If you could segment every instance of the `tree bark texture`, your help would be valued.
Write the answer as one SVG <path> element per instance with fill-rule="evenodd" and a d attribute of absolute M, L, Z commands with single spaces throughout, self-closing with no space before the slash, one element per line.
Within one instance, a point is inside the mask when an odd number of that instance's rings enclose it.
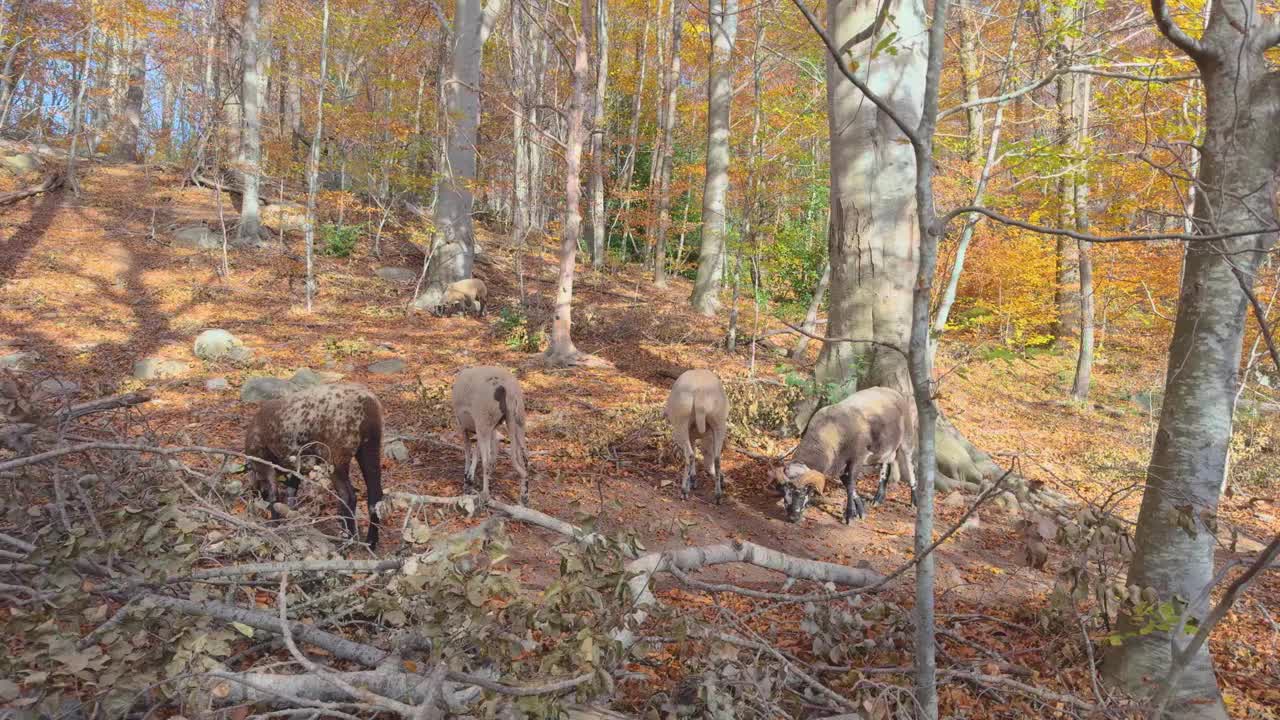
<path fill-rule="evenodd" d="M 895 124 L 838 71 L 829 56 L 827 60 L 828 114 L 831 150 L 829 253 L 831 268 L 828 336 L 886 343 L 905 351 L 910 337 L 912 288 L 918 260 L 919 230 L 916 215 L 916 159 L 912 147 Z M 896 19 L 897 54 L 881 53 L 871 57 L 877 37 L 852 47 L 855 73 L 912 127 L 920 120 L 923 105 L 927 40 L 924 25 L 925 15 L 921 0 L 890 0 L 889 13 Z M 854 342 L 824 343 L 815 372 L 820 383 L 856 382 L 861 386 L 890 386 L 909 392 L 905 354 L 879 345 Z M 880 4 L 874 0 L 832 0 L 828 7 L 828 33 L 838 48 L 872 23 Z"/>
<path fill-rule="evenodd" d="M 670 219 L 671 184 L 674 160 L 674 135 L 681 63 L 680 51 L 688 0 L 673 0 L 671 32 L 670 59 L 663 85 L 662 97 L 665 108 L 661 118 L 660 132 L 661 138 L 658 178 L 655 201 L 656 213 L 656 231 L 654 237 L 654 283 L 660 287 L 666 285 L 667 272 L 666 265 L 666 238 L 671 224 Z"/>
<path fill-rule="evenodd" d="M 1169 353 L 1165 394 L 1135 535 L 1136 550 L 1129 572 L 1128 583 L 1155 589 L 1163 602 L 1178 596 L 1194 603 L 1187 611 L 1191 617 L 1204 618 L 1209 606 L 1206 588 L 1213 576 L 1214 535 L 1204 523 L 1216 513 L 1232 429 L 1232 402 L 1237 386 L 1248 299 L 1232 269 L 1238 269 L 1244 285 L 1252 285 L 1267 250 L 1275 245 L 1275 232 L 1187 245 L 1178 309 Z M 1262 55 L 1280 39 L 1280 25 L 1273 19 L 1263 22 L 1257 2 L 1213 3 L 1202 38 L 1194 39 L 1173 22 L 1163 0 L 1153 0 L 1152 7 L 1160 31 L 1198 64 L 1205 92 L 1205 133 L 1196 183 L 1195 228 L 1203 235 L 1275 225 L 1276 172 L 1280 162 L 1280 75 Z M 1134 693 L 1150 693 L 1170 670 L 1170 634 L 1158 631 L 1129 638 L 1107 655 L 1107 678 Z M 1207 645 L 1200 647 L 1177 683 L 1167 718 L 1226 718 Z M 1123 634 L 1143 625 L 1141 618 L 1122 617 L 1118 628 Z M 1189 514 L 1199 532 L 1190 535 L 1178 522 Z"/>
<path fill-rule="evenodd" d="M 607 251 L 607 235 L 605 189 L 604 184 L 607 122 L 605 104 L 608 76 L 608 56 L 609 50 L 607 0 L 595 0 L 595 25 L 596 69 L 594 105 L 591 139 L 592 164 L 591 187 L 592 224 L 591 243 L 591 258 L 593 268 L 603 268 Z"/>
<path fill-rule="evenodd" d="M 824 263 L 821 275 L 815 288 L 803 322 L 801 328 L 805 333 L 814 334 L 817 326 L 818 315 L 826 295 L 829 283 L 831 269 L 829 261 Z M 801 334 L 790 355 L 794 359 L 803 358 L 811 338 L 805 334 Z"/>
<path fill-rule="evenodd" d="M 725 270 L 727 222 L 726 199 L 729 183 L 730 145 L 730 114 L 733 98 L 733 57 L 738 21 L 738 0 L 712 0 L 710 8 L 711 59 L 708 89 L 708 128 L 702 215 L 703 223 L 697 275 L 691 300 L 694 309 L 704 315 L 714 315 L 719 307 L 722 278 Z"/>
<path fill-rule="evenodd" d="M 448 132 L 442 179 L 435 209 L 436 238 L 424 291 L 413 303 L 419 309 L 438 307 L 446 289 L 452 282 L 471 277 L 474 260 L 474 234 L 472 216 L 474 197 L 471 187 L 476 179 L 476 147 L 480 117 L 480 90 L 483 49 L 504 0 L 489 0 L 482 10 L 481 0 L 456 0 L 450 69 L 444 88 Z"/>
<path fill-rule="evenodd" d="M 557 291 L 551 337 L 546 356 L 548 363 L 554 365 L 571 365 L 580 356 L 571 338 L 573 291 L 576 257 L 581 226 L 581 215 L 579 207 L 581 188 L 580 176 L 582 155 L 586 132 L 585 121 L 587 98 L 588 66 L 588 42 L 585 32 L 578 32 L 575 44 L 572 91 L 567 121 L 565 180 L 566 211 L 561 240 Z M 582 0 L 583 17 L 590 17 L 590 0 Z"/>
<path fill-rule="evenodd" d="M 237 237 L 237 245 L 246 247 L 259 244 L 260 221 L 259 210 L 259 190 L 261 146 L 260 102 L 259 85 L 262 79 L 259 75 L 260 66 L 258 59 L 258 33 L 260 22 L 261 0 L 246 0 L 244 16 L 241 29 L 243 76 L 241 90 L 244 124 L 239 162 L 243 188 Z"/>
<path fill-rule="evenodd" d="M 1080 323 L 1080 342 L 1072 388 L 1072 397 L 1080 402 L 1086 399 L 1089 393 L 1094 355 L 1095 329 L 1095 304 L 1091 245 L 1088 241 L 1077 240 L 1077 260 L 1079 279 Z M 1076 77 L 1077 145 L 1083 154 L 1088 137 L 1091 102 L 1091 75 L 1081 75 Z M 1083 233 L 1089 232 L 1091 225 L 1089 206 L 1089 184 L 1087 163 L 1076 181 L 1074 189 L 1075 219 L 1076 229 Z"/>
<path fill-rule="evenodd" d="M 1076 164 L 1080 162 L 1075 97 L 1076 74 L 1062 73 L 1056 79 L 1056 98 L 1058 146 L 1065 154 L 1064 163 L 1065 167 L 1057 181 L 1059 227 L 1070 228 L 1075 226 L 1075 204 Z M 1077 337 L 1080 330 L 1079 272 L 1075 242 L 1064 236 L 1057 236 L 1055 252 L 1056 277 L 1055 296 L 1056 318 L 1053 334 L 1057 341 Z M 1063 34 L 1055 46 L 1055 55 L 1059 69 L 1069 67 L 1074 59 L 1076 41 L 1067 29 L 1075 30 L 1078 25 L 1077 8 L 1072 2 L 1061 2 L 1057 9 L 1059 26 Z"/>
<path fill-rule="evenodd" d="M 306 274 L 305 291 L 305 302 L 308 313 L 312 310 L 316 286 L 314 272 L 314 240 L 316 220 L 316 201 L 318 186 L 320 152 L 323 136 L 323 104 L 327 80 L 329 20 L 329 0 L 324 0 L 322 15 L 321 58 L 318 79 L 315 127 L 308 157 L 307 176 L 308 186 L 305 229 L 304 233 Z"/>

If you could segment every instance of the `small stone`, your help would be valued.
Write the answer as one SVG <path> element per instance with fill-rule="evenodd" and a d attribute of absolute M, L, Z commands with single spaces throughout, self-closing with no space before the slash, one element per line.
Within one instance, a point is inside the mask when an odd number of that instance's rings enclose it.
<path fill-rule="evenodd" d="M 132 375 L 138 380 L 151 380 L 175 378 L 187 374 L 190 370 L 190 366 L 186 362 L 156 358 L 144 358 L 135 362 Z"/>
<path fill-rule="evenodd" d="M 1263 523 L 1270 524 L 1274 524 L 1276 521 L 1276 516 L 1268 513 L 1257 513 L 1256 516 L 1259 521 Z"/>
<path fill-rule="evenodd" d="M 206 380 L 205 385 L 205 390 L 213 392 L 219 392 L 229 388 L 229 383 L 226 377 L 219 377 Z"/>
<path fill-rule="evenodd" d="M 251 358 L 252 352 L 238 337 L 228 331 L 220 329 L 210 329 L 203 332 L 196 338 L 193 348 L 194 354 L 202 359 L 210 361 L 228 360 L 234 362 L 243 362 Z"/>
<path fill-rule="evenodd" d="M 418 273 L 411 269 L 400 267 L 378 267 L 374 272 L 378 277 L 389 282 L 406 284 L 416 282 Z"/>
<path fill-rule="evenodd" d="M 51 398 L 68 398 L 76 395 L 81 387 L 75 382 L 50 378 L 42 381 L 33 388 L 31 395 L 33 400 L 39 400 Z"/>
<path fill-rule="evenodd" d="M 406 368 L 406 364 L 404 360 L 399 358 L 393 358 L 372 363 L 367 368 L 368 372 L 375 374 L 392 374 L 400 372 Z"/>
<path fill-rule="evenodd" d="M 296 371 L 290 379 L 291 383 L 300 388 L 322 384 L 326 381 L 322 375 L 308 368 L 304 367 Z"/>
<path fill-rule="evenodd" d="M 964 507 L 967 505 L 967 501 L 964 495 L 958 491 L 953 491 L 943 500 L 943 505 L 947 507 Z"/>
<path fill-rule="evenodd" d="M 40 357 L 38 353 L 27 351 L 19 351 L 0 356 L 0 369 L 4 369 L 20 371 L 29 371 L 39 361 Z"/>
<path fill-rule="evenodd" d="M 242 385 L 240 399 L 245 402 L 260 402 L 288 395 L 299 388 L 287 380 L 271 377 L 256 377 L 248 380 Z"/>
<path fill-rule="evenodd" d="M 408 460 L 410 456 L 409 449 L 403 440 L 399 438 L 394 438 L 383 444 L 383 456 L 395 462 L 404 462 Z"/>

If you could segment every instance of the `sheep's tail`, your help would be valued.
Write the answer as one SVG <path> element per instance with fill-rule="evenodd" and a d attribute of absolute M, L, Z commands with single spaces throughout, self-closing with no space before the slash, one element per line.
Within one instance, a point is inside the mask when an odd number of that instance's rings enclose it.
<path fill-rule="evenodd" d="M 706 431 L 706 405 L 702 400 L 704 399 L 696 395 L 693 400 L 693 407 L 696 429 L 699 434 L 704 434 Z"/>

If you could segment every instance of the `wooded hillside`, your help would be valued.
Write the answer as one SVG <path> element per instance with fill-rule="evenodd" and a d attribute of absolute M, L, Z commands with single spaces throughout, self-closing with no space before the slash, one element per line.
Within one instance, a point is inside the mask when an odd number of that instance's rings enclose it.
<path fill-rule="evenodd" d="M 7 651 L 0 660 L 0 707 L 18 717 L 1024 718 L 1280 718 L 1280 342 L 1277 335 L 1280 134 L 1280 8 L 1273 3 L 882 0 L 660 0 L 349 2 L 334 0 L 0 0 L 0 600 Z"/>

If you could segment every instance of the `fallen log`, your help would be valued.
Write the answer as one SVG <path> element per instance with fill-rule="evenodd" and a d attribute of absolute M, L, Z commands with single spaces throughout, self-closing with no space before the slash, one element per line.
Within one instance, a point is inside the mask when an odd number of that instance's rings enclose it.
<path fill-rule="evenodd" d="M 40 184 L 20 190 L 0 194 L 0 206 L 10 205 L 27 198 L 56 189 L 65 183 L 65 175 L 59 168 L 47 173 Z"/>

